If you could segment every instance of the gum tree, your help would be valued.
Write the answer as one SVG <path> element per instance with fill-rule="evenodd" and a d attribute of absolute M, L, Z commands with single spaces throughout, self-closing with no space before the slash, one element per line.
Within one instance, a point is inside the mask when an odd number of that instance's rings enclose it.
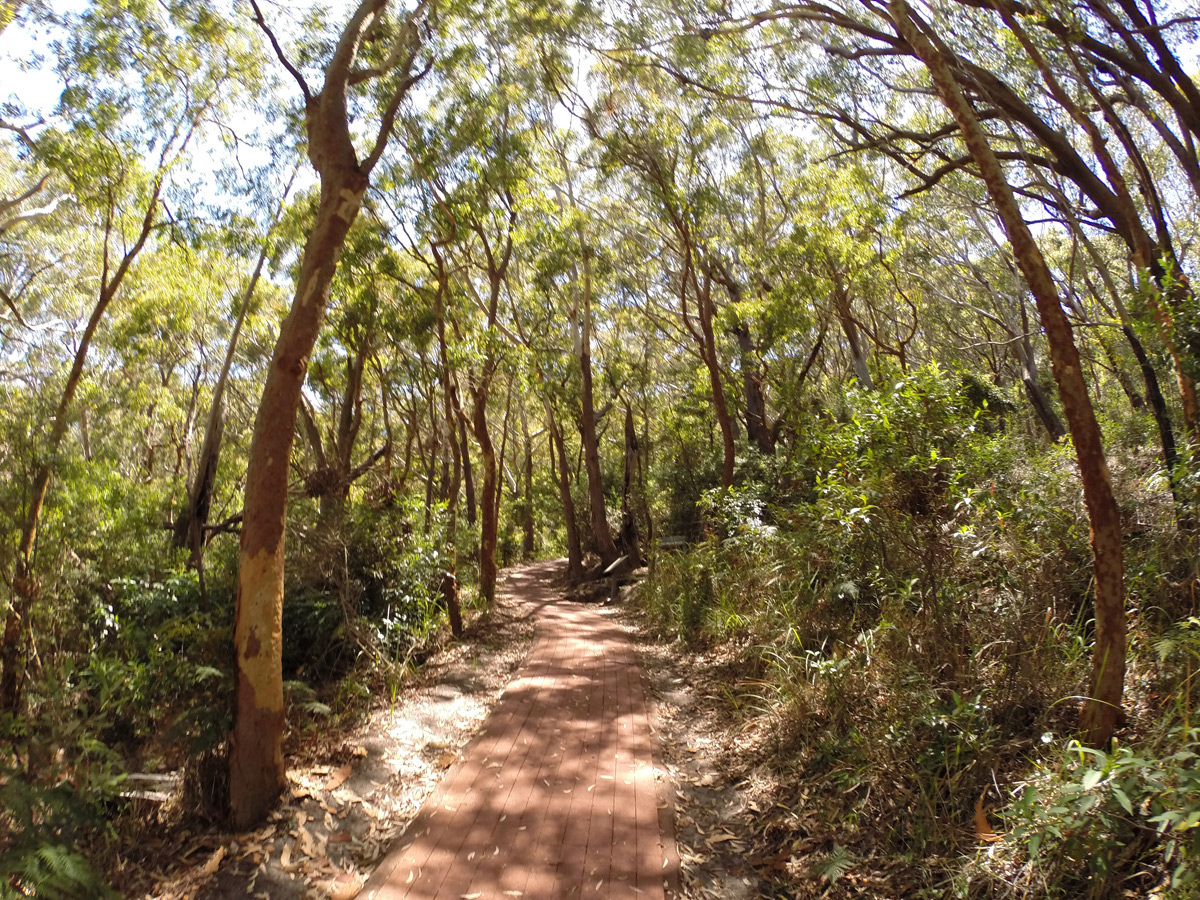
<path fill-rule="evenodd" d="M 256 416 L 247 469 L 235 620 L 236 688 L 234 723 L 230 749 L 230 801 L 233 826 L 243 830 L 264 816 L 287 782 L 281 748 L 284 720 L 282 669 L 282 621 L 285 527 L 290 461 L 297 413 L 308 362 L 319 333 L 342 248 L 359 211 L 373 171 L 382 158 L 402 103 L 433 63 L 418 64 L 429 30 L 427 0 L 408 10 L 398 10 L 387 0 L 362 0 L 351 13 L 322 69 L 323 84 L 315 90 L 302 72 L 287 56 L 257 3 L 251 2 L 256 23 L 264 32 L 280 62 L 300 88 L 308 156 L 319 179 L 319 201 L 301 254 L 290 311 L 281 325 Z M 362 152 L 355 146 L 355 110 L 366 104 L 377 105 L 370 140 Z"/>

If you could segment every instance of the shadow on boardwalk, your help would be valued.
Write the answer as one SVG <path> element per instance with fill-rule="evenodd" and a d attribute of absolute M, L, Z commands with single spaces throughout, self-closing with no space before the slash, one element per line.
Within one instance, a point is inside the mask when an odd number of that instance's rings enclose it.
<path fill-rule="evenodd" d="M 553 563 L 513 571 L 505 592 L 538 618 L 539 636 L 534 649 L 481 730 L 409 827 L 406 835 L 375 872 L 360 896 L 372 900 L 508 897 L 554 898 L 663 897 L 675 886 L 677 866 L 665 793 L 656 782 L 653 745 L 640 661 L 623 628 L 608 611 L 559 599 Z"/>

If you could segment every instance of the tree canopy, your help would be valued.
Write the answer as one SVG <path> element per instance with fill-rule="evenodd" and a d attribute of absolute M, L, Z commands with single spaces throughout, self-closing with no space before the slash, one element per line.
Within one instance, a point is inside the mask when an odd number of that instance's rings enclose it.
<path fill-rule="evenodd" d="M 725 3 L 430 0 L 305 4 L 6 0 L 0 8 L 0 569 L 4 579 L 0 649 L 0 881 L 21 895 L 70 896 L 101 858 L 71 820 L 95 831 L 122 773 L 156 763 L 193 772 L 206 809 L 244 831 L 262 820 L 287 786 L 285 734 L 333 706 L 299 700 L 410 662 L 445 624 L 455 634 L 494 603 L 499 570 L 518 559 L 566 556 L 573 586 L 645 568 L 641 604 L 664 633 L 742 648 L 755 680 L 776 685 L 781 736 L 808 703 L 793 759 L 814 779 L 816 752 L 844 761 L 891 740 L 927 750 L 937 728 L 982 728 L 989 738 L 929 781 L 927 821 L 953 816 L 949 791 L 994 789 L 1012 838 L 979 877 L 999 885 L 1006 865 L 1038 873 L 1040 896 L 1061 896 L 1090 876 L 1107 897 L 1125 877 L 1187 893 L 1198 876 L 1200 789 L 1178 764 L 1200 750 L 1194 721 L 1200 485 L 1200 305 L 1192 280 L 1200 234 L 1200 96 L 1195 9 L 1151 0 Z M 890 853 L 928 860 L 947 879 L 954 842 L 936 829 L 896 839 Z M 46 889 L 45 848 L 79 863 Z M 1095 859 L 1127 839 L 1140 849 L 1097 869 Z M 854 705 L 876 706 L 892 730 L 855 718 Z M 938 724 L 920 706 L 955 707 Z"/>

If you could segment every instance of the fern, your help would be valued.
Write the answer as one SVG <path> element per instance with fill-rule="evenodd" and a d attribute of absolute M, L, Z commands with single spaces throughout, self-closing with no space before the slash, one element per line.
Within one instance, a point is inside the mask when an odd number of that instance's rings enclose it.
<path fill-rule="evenodd" d="M 116 900 L 119 896 L 105 884 L 82 855 L 68 847 L 51 844 L 41 844 L 36 846 L 19 848 L 0 856 L 0 896 L 3 900 L 34 897 L 49 900 Z"/>
<path fill-rule="evenodd" d="M 850 870 L 857 861 L 855 855 L 839 844 L 835 844 L 833 851 L 816 865 L 816 869 L 821 879 L 833 884 Z"/>
<path fill-rule="evenodd" d="M 46 900 L 104 900 L 117 897 L 74 846 L 80 833 L 103 827 L 103 822 L 94 803 L 65 781 L 53 786 L 27 782 L 19 769 L 0 766 L 0 835 L 4 836 L 0 851 L 0 900 L 35 897 Z M 106 794 L 105 788 L 115 783 L 116 778 L 108 778 L 96 785 L 93 802 Z"/>

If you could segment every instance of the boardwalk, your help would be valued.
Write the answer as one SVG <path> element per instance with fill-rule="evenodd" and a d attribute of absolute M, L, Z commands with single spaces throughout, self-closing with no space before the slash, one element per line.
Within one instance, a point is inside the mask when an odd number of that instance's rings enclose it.
<path fill-rule="evenodd" d="M 677 881 L 677 862 L 665 794 L 655 780 L 652 741 L 639 660 L 627 637 L 611 618 L 594 607 L 554 600 L 545 583 L 551 569 L 534 566 L 515 574 L 507 589 L 517 602 L 539 604 L 539 635 L 533 650 L 480 732 L 415 819 L 399 846 L 386 858 L 359 896 L 368 900 L 447 900 L 526 897 L 541 900 L 560 898 L 663 898 Z"/>

